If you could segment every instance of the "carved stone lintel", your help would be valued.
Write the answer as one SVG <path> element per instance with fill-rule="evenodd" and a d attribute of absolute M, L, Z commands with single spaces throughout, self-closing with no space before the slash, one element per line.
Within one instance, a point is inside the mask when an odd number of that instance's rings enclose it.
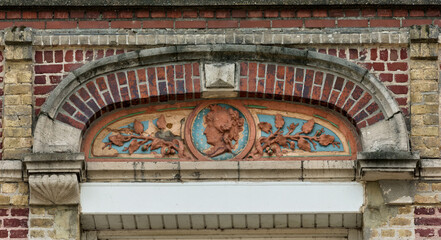
<path fill-rule="evenodd" d="M 79 190 L 79 184 L 78 179 L 76 174 L 70 173 L 72 174 L 67 174 L 37 175 L 37 174 L 29 176 L 30 198 L 30 204 L 35 205 L 70 205 L 79 204 L 80 197 Z"/>

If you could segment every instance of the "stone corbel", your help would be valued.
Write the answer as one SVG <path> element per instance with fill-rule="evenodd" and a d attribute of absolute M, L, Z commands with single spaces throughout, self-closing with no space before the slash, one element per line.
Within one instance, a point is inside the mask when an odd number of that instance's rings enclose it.
<path fill-rule="evenodd" d="M 419 154 L 414 152 L 359 152 L 357 155 L 357 170 L 358 176 L 361 180 L 366 181 L 389 180 L 410 180 L 415 179 L 418 170 Z"/>
<path fill-rule="evenodd" d="M 80 153 L 35 153 L 25 157 L 24 161 L 26 169 L 24 175 L 28 178 L 30 191 L 30 205 L 72 205 L 79 204 L 80 197 L 79 190 L 79 183 L 82 179 L 84 167 L 84 154 Z"/>

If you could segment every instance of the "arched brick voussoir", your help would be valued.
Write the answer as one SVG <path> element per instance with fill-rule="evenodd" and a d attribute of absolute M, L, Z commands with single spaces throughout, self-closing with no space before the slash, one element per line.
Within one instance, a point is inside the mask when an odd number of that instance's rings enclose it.
<path fill-rule="evenodd" d="M 379 131 L 371 129 L 381 123 L 385 128 L 392 129 L 400 136 L 398 147 L 401 150 L 408 150 L 408 138 L 403 116 L 400 112 L 397 104 L 383 84 L 365 69 L 354 64 L 339 58 L 310 51 L 281 47 L 250 45 L 203 45 L 201 46 L 176 46 L 142 50 L 109 57 L 87 64 L 69 74 L 51 94 L 43 106 L 36 127 L 44 116 L 48 119 L 72 126 L 76 129 L 84 129 L 89 121 L 104 111 L 119 107 L 118 104 L 126 104 L 135 105 L 139 103 L 194 99 L 200 97 L 201 91 L 201 77 L 199 62 L 233 62 L 264 63 L 270 66 L 275 76 L 265 80 L 263 89 L 259 89 L 259 82 L 255 82 L 255 90 L 249 89 L 251 82 L 248 75 L 241 75 L 239 88 L 241 96 L 281 100 L 298 101 L 326 106 L 347 115 L 352 118 L 367 139 L 374 139 L 375 144 L 371 142 L 366 144 L 372 146 L 376 144 L 381 146 L 383 140 L 374 135 Z M 277 66 L 300 68 L 304 70 L 305 83 L 300 91 L 293 83 L 291 93 L 287 81 L 281 89 L 281 82 L 277 77 Z M 172 87 L 174 92 L 169 90 L 167 70 L 170 66 L 176 66 L 180 64 L 190 64 L 192 73 L 187 75 L 195 82 L 200 81 L 195 85 L 186 85 L 186 75 L 180 84 L 185 86 L 177 87 L 178 79 Z M 149 68 L 154 68 L 157 75 L 157 67 L 165 69 L 165 79 L 156 79 L 155 87 L 149 85 L 149 77 L 144 83 L 142 75 L 138 74 L 138 69 L 145 69 L 147 76 Z M 322 74 L 322 85 L 314 84 L 316 74 Z M 313 93 L 319 85 L 325 93 L 321 92 L 319 97 Z M 35 139 L 43 143 L 46 136 L 36 134 Z M 121 82 L 118 74 L 124 74 L 127 79 Z M 323 89 L 327 87 L 328 75 L 331 83 L 328 91 Z M 367 147 L 369 151 L 376 147 Z M 113 80 L 116 84 L 110 84 Z"/>

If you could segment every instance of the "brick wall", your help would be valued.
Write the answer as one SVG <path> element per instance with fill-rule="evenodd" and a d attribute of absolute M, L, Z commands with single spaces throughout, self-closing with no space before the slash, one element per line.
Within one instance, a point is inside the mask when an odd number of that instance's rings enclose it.
<path fill-rule="evenodd" d="M 56 49 L 49 48 L 45 49 L 37 49 L 34 54 L 34 73 L 35 73 L 33 86 L 34 96 L 34 111 L 37 116 L 41 107 L 50 93 L 61 81 L 68 73 L 91 61 L 97 60 L 101 58 L 123 53 L 127 51 L 123 49 L 109 48 L 70 48 Z"/>
<path fill-rule="evenodd" d="M 25 183 L 0 183 L 1 187 L 0 200 L 0 239 L 27 239 L 28 231 L 28 220 L 29 210 L 27 206 L 28 204 L 28 185 Z"/>
<path fill-rule="evenodd" d="M 4 65 L 3 50 L 0 50 L 0 139 L 2 139 L 2 141 L 0 143 L 0 159 L 2 159 L 3 151 L 2 153 L 3 145 L 3 132 L 2 127 L 3 127 L 2 123 L 3 109 L 3 96 L 4 94 L 3 89 L 4 69 Z"/>
<path fill-rule="evenodd" d="M 317 8 L 276 8 L 220 9 L 160 9 L 134 9 L 112 10 L 103 9 L 87 10 L 47 10 L 43 9 L 39 10 L 13 10 L 0 12 L 0 29 L 15 26 L 26 26 L 38 29 L 106 29 L 110 28 L 149 29 L 154 28 L 161 29 L 187 29 L 244 28 L 292 28 L 355 27 L 359 28 L 376 27 L 408 27 L 412 25 L 430 24 L 441 25 L 440 13 L 440 9 L 419 9 L 415 8 L 409 9 L 392 9 L 388 8 L 380 9 L 369 8 L 341 9 Z"/>

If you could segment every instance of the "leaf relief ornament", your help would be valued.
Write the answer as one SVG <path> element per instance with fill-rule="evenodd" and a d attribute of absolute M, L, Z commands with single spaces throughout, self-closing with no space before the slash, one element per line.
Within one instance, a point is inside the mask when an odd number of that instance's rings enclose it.
<path fill-rule="evenodd" d="M 174 134 L 169 130 L 166 130 L 168 126 L 172 126 L 171 123 L 167 123 L 164 115 L 162 115 L 156 120 L 156 125 L 159 130 L 153 136 L 145 133 L 144 126 L 141 121 L 135 119 L 133 123 L 133 128 L 108 129 L 116 134 L 108 137 L 109 141 L 104 144 L 103 149 L 107 147 L 110 149 L 114 146 L 122 147 L 125 143 L 130 141 L 129 145 L 123 149 L 124 153 L 126 150 L 130 156 L 131 155 L 140 149 L 143 151 L 153 151 L 159 149 L 162 157 L 167 157 L 173 155 L 178 155 L 179 158 L 188 159 L 193 159 L 192 155 L 190 155 L 186 149 L 181 137 Z M 152 152 L 153 154 L 157 154 L 156 152 Z"/>
<path fill-rule="evenodd" d="M 324 134 L 324 128 L 319 130 L 312 136 L 307 135 L 313 131 L 315 124 L 314 118 L 309 120 L 301 126 L 301 131 L 294 134 L 293 133 L 299 124 L 292 123 L 287 127 L 288 131 L 285 135 L 282 130 L 285 124 L 284 117 L 280 114 L 275 114 L 275 125 L 276 131 L 272 132 L 273 125 L 265 121 L 258 124 L 259 129 L 270 136 L 265 137 L 263 136 L 257 139 L 254 150 L 250 153 L 249 157 L 253 159 L 257 159 L 262 157 L 266 153 L 270 156 L 276 155 L 274 156 L 280 157 L 287 153 L 287 148 L 295 151 L 297 142 L 297 148 L 307 152 L 311 152 L 313 147 L 315 151 L 317 145 L 326 146 L 331 145 L 340 148 L 340 143 L 335 141 L 334 136 Z"/>

